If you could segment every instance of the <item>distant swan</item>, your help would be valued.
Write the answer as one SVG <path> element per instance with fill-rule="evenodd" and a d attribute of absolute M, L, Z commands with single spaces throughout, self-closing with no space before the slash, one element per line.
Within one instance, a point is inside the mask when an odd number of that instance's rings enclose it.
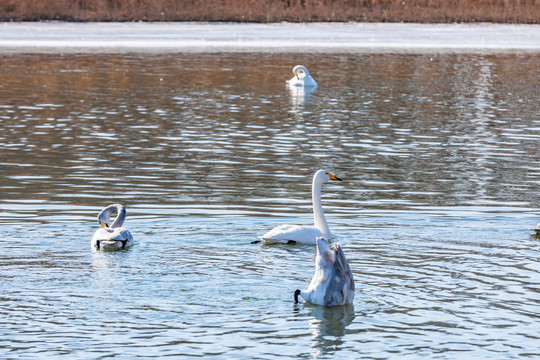
<path fill-rule="evenodd" d="M 296 65 L 293 69 L 294 77 L 286 82 L 291 86 L 308 87 L 317 87 L 317 83 L 309 74 L 309 72 L 305 66 L 301 65 Z"/>
<path fill-rule="evenodd" d="M 324 215 L 321 202 L 321 188 L 323 183 L 329 181 L 341 181 L 341 179 L 326 171 L 322 170 L 318 170 L 314 175 L 312 185 L 312 201 L 314 221 L 314 226 L 284 225 L 279 226 L 259 237 L 262 241 L 277 243 L 291 243 L 316 244 L 316 237 L 332 238 L 332 234 L 329 228 Z"/>
<path fill-rule="evenodd" d="M 299 295 L 307 302 L 318 305 L 329 306 L 349 304 L 353 302 L 355 286 L 352 272 L 346 259 L 339 243 L 335 243 L 333 254 L 327 240 L 319 236 L 317 239 L 317 251 L 315 272 L 307 290 L 303 291 L 298 289 L 294 292 L 294 299 L 297 304 Z"/>
<path fill-rule="evenodd" d="M 99 213 L 98 218 L 98 222 L 102 227 L 96 231 L 92 239 L 91 244 L 91 248 L 98 250 L 112 251 L 126 248 L 133 245 L 133 238 L 130 232 L 122 226 L 126 216 L 126 210 L 122 204 L 113 204 L 108 206 Z M 118 214 L 109 228 L 110 217 L 115 212 Z"/>
<path fill-rule="evenodd" d="M 539 223 L 536 228 L 529 229 L 535 232 L 535 235 L 540 235 L 540 223 Z"/>

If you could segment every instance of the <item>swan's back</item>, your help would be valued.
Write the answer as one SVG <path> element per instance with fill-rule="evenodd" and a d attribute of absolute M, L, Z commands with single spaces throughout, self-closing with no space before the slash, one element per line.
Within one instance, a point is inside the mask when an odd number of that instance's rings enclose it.
<path fill-rule="evenodd" d="M 310 244 L 312 245 L 316 243 L 316 238 L 324 236 L 320 230 L 312 226 L 285 225 L 281 225 L 276 227 L 259 237 L 263 241 L 271 243 L 289 243 Z"/>
<path fill-rule="evenodd" d="M 123 227 L 117 228 L 101 228 L 96 231 L 92 239 L 105 240 L 133 240 L 133 236 L 127 229 Z"/>
<path fill-rule="evenodd" d="M 132 234 L 127 229 L 122 227 L 116 228 L 104 228 L 102 227 L 95 232 L 91 242 L 91 247 L 98 250 L 100 249 L 108 251 L 112 251 L 127 248 L 133 245 L 134 242 Z"/>

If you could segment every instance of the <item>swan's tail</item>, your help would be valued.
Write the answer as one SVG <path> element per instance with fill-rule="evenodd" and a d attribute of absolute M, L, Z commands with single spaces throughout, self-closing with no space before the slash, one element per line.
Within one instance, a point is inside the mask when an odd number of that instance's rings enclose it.
<path fill-rule="evenodd" d="M 101 240 L 96 240 L 94 245 L 95 249 L 99 250 L 108 251 L 114 251 L 124 249 L 129 246 L 128 244 L 128 240 L 126 239 L 117 240 L 115 239 L 105 239 Z"/>

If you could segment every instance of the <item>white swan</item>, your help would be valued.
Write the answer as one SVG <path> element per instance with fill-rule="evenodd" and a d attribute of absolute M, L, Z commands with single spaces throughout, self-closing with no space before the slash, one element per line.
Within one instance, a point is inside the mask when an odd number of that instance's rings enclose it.
<path fill-rule="evenodd" d="M 293 69 L 294 77 L 286 81 L 290 86 L 309 87 L 317 87 L 317 83 L 309 74 L 309 72 L 305 66 L 301 65 L 296 65 Z"/>
<path fill-rule="evenodd" d="M 112 251 L 126 248 L 133 245 L 133 237 L 129 231 L 122 226 L 126 216 L 126 210 L 122 204 L 113 204 L 108 206 L 99 213 L 98 218 L 98 222 L 102 227 L 95 232 L 91 242 L 91 247 L 96 250 Z M 110 217 L 115 212 L 118 214 L 109 228 Z"/>
<path fill-rule="evenodd" d="M 539 223 L 536 228 L 531 228 L 530 230 L 534 231 L 535 233 L 535 235 L 540 235 L 540 223 Z"/>
<path fill-rule="evenodd" d="M 277 243 L 292 243 L 315 244 L 317 237 L 324 237 L 330 239 L 332 235 L 325 218 L 322 207 L 321 200 L 321 187 L 324 182 L 331 181 L 340 181 L 342 180 L 327 171 L 319 170 L 314 175 L 312 185 L 312 201 L 314 221 L 314 226 L 284 225 L 279 226 L 259 237 L 262 241 Z"/>
<path fill-rule="evenodd" d="M 317 251 L 315 272 L 307 290 L 303 291 L 298 289 L 294 292 L 294 299 L 297 304 L 299 295 L 307 302 L 318 305 L 329 306 L 349 304 L 353 302 L 355 286 L 352 272 L 346 259 L 339 243 L 335 243 L 333 253 L 326 239 L 319 237 L 317 240 Z"/>

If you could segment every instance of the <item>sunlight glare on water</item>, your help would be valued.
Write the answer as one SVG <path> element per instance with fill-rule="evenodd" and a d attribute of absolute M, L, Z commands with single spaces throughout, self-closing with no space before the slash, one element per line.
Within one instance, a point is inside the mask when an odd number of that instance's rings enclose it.
<path fill-rule="evenodd" d="M 104 358 L 213 356 L 224 358 L 456 358 L 538 358 L 540 243 L 527 229 L 539 223 L 540 171 L 538 152 L 540 129 L 538 54 L 326 54 L 262 53 L 170 54 L 0 54 L 0 167 L 2 174 L 0 208 L 1 251 L 0 256 L 0 355 L 7 358 Z M 341 243 L 355 277 L 356 295 L 354 305 L 332 308 L 293 303 L 293 290 L 307 287 L 314 270 L 314 247 L 252 244 L 263 233 L 281 223 L 311 224 L 311 177 L 318 168 L 330 170 L 345 181 L 323 185 L 323 206 L 335 240 Z M 128 214 L 125 224 L 136 240 L 131 250 L 114 253 L 93 253 L 89 247 L 99 210 L 115 201 L 126 205 Z M 294 64 L 305 64 L 320 86 L 313 92 L 290 91 L 285 85 Z"/>

